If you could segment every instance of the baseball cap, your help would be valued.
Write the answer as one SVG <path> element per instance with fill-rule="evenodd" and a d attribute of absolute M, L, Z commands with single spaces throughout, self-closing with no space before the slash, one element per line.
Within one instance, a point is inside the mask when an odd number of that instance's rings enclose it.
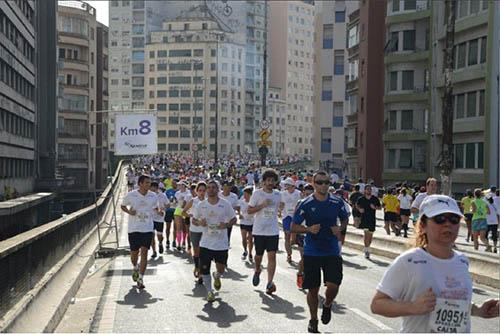
<path fill-rule="evenodd" d="M 284 185 L 290 185 L 295 186 L 295 182 L 294 180 L 290 178 L 286 178 L 284 181 Z"/>
<path fill-rule="evenodd" d="M 455 214 L 461 217 L 464 217 L 459 208 L 455 200 L 450 197 L 443 195 L 428 195 L 423 201 L 420 207 L 421 214 L 431 218 L 444 213 L 450 213 Z"/>

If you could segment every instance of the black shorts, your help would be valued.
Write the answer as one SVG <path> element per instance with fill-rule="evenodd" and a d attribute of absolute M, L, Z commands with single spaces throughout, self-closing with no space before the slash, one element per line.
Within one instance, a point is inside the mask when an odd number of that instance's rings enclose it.
<path fill-rule="evenodd" d="M 188 226 L 190 225 L 190 217 L 186 217 L 185 219 L 184 217 L 183 223 Z"/>
<path fill-rule="evenodd" d="M 271 252 L 277 252 L 278 250 L 279 239 L 279 235 L 273 236 L 266 236 L 254 235 L 254 245 L 256 253 L 256 255 L 262 256 L 264 253 L 264 251 Z"/>
<path fill-rule="evenodd" d="M 228 250 L 211 250 L 200 246 L 200 266 L 202 275 L 210 275 L 210 270 L 212 259 L 216 263 L 227 265 L 228 254 Z"/>
<path fill-rule="evenodd" d="M 472 220 L 473 214 L 469 213 L 465 213 L 467 214 L 464 214 L 465 220 L 467 222 L 472 222 Z"/>
<path fill-rule="evenodd" d="M 140 249 L 139 248 L 143 247 L 148 248 L 152 245 L 151 244 L 153 236 L 153 232 L 148 232 L 144 233 L 138 232 L 128 233 L 128 238 L 131 252 L 132 251 L 136 251 Z"/>
<path fill-rule="evenodd" d="M 304 256 L 304 275 L 303 288 L 308 289 L 315 288 L 319 288 L 321 283 L 321 271 L 323 271 L 323 281 L 329 283 L 333 283 L 340 287 L 343 277 L 342 256 Z"/>
<path fill-rule="evenodd" d="M 174 215 L 175 209 L 171 208 L 168 208 L 165 213 L 165 217 L 164 219 L 166 223 L 171 223 L 173 221 L 174 217 Z"/>
<path fill-rule="evenodd" d="M 242 230 L 249 231 L 251 233 L 253 229 L 253 225 L 244 225 L 240 224 L 240 229 Z"/>
<path fill-rule="evenodd" d="M 353 209 L 352 212 L 353 219 L 354 218 L 359 218 L 363 215 L 357 210 Z"/>
<path fill-rule="evenodd" d="M 409 209 L 400 209 L 400 215 L 403 216 L 408 216 L 408 218 L 411 214 L 411 210 Z"/>
<path fill-rule="evenodd" d="M 391 212 L 385 212 L 384 215 L 384 221 L 386 221 L 397 222 L 399 220 L 398 215 L 397 213 Z"/>
<path fill-rule="evenodd" d="M 371 232 L 375 232 L 376 225 L 375 221 L 367 221 L 363 219 L 361 219 L 361 222 L 359 226 L 359 229 L 367 230 Z"/>
<path fill-rule="evenodd" d="M 154 221 L 153 224 L 154 222 L 154 230 L 158 232 L 163 233 L 164 226 L 164 222 L 158 222 Z"/>

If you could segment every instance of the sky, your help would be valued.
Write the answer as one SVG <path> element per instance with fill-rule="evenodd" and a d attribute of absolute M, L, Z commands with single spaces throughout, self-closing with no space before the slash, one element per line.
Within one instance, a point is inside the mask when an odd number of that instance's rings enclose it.
<path fill-rule="evenodd" d="M 101 0 L 102 1 L 98 1 L 92 0 L 94 1 L 88 1 L 86 0 L 82 2 L 86 2 L 87 3 L 96 9 L 97 21 L 109 26 L 109 1 Z"/>

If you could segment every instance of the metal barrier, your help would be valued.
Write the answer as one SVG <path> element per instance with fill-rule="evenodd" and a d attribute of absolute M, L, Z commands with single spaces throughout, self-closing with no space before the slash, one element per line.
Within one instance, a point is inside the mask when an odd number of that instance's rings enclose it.
<path fill-rule="evenodd" d="M 106 209 L 112 193 L 119 184 L 122 167 L 121 160 L 112 179 L 97 201 L 97 205 L 92 205 L 70 214 L 66 216 L 0 242 L 0 319 L 23 297 L 29 293 L 51 268 L 56 264 L 85 236 L 94 228 Z"/>

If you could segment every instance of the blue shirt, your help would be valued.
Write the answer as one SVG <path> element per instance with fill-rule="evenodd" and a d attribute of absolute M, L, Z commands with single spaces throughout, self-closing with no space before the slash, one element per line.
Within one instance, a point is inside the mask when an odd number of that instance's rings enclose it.
<path fill-rule="evenodd" d="M 311 226 L 317 224 L 321 225 L 320 231 L 316 235 L 309 233 L 306 234 L 304 242 L 304 255 L 309 256 L 326 256 L 339 255 L 340 253 L 337 237 L 332 234 L 331 227 L 337 225 L 337 218 L 340 218 L 341 220 L 348 219 L 348 214 L 341 199 L 335 196 L 329 195 L 325 201 L 318 201 L 313 194 L 299 202 L 292 221 L 295 224 L 301 224 L 305 221 L 305 226 Z"/>
<path fill-rule="evenodd" d="M 178 190 L 176 190 L 172 188 L 171 188 L 167 190 L 166 189 L 165 194 L 169 200 L 175 199 L 175 195 L 177 191 Z"/>

